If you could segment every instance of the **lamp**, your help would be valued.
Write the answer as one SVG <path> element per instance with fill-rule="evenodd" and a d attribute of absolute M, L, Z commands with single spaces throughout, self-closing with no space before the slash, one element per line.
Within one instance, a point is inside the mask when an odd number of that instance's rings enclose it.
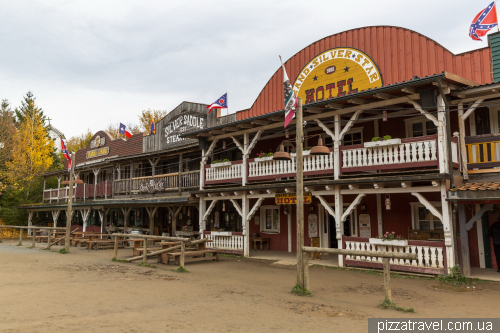
<path fill-rule="evenodd" d="M 387 194 L 385 200 L 386 210 L 390 210 L 391 209 L 391 205 L 390 196 L 391 195 Z"/>
<path fill-rule="evenodd" d="M 222 211 L 225 211 L 225 202 L 223 201 Z"/>
<path fill-rule="evenodd" d="M 313 212 L 314 211 L 314 207 L 311 203 L 310 208 L 310 212 Z"/>
<path fill-rule="evenodd" d="M 284 151 L 284 146 L 282 143 L 280 146 L 280 150 L 277 152 L 273 154 L 273 160 L 282 160 L 286 161 L 291 160 L 290 154 L 289 153 Z"/>
<path fill-rule="evenodd" d="M 83 180 L 80 180 L 78 175 L 78 177 L 74 180 L 73 179 L 73 184 L 82 184 L 84 183 Z M 66 180 L 61 183 L 63 185 L 69 185 L 70 183 L 67 177 Z"/>
<path fill-rule="evenodd" d="M 384 122 L 387 121 L 387 111 L 383 111 L 383 120 Z"/>
<path fill-rule="evenodd" d="M 310 152 L 310 155 L 328 155 L 330 154 L 330 150 L 325 146 L 323 144 L 321 136 L 320 136 L 318 140 L 318 145 L 312 148 Z"/>

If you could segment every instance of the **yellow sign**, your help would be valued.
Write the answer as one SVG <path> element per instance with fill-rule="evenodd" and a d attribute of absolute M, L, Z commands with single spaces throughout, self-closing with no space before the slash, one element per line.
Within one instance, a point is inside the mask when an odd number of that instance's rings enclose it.
<path fill-rule="evenodd" d="M 304 104 L 316 102 L 331 98 L 343 96 L 372 88 L 380 87 L 383 85 L 381 75 L 374 61 L 366 54 L 356 49 L 344 47 L 327 50 L 317 56 L 306 65 L 299 74 L 293 86 L 293 89 L 296 95 L 301 98 Z"/>
<path fill-rule="evenodd" d="M 87 159 L 92 158 L 109 154 L 109 147 L 105 147 L 103 148 L 97 149 L 89 151 L 86 153 L 86 157 Z"/>
<path fill-rule="evenodd" d="M 311 238 L 311 247 L 320 247 L 320 238 L 318 237 L 313 237 L 315 238 Z M 319 252 L 313 252 L 315 253 L 311 253 L 311 258 L 316 259 L 321 259 L 320 254 Z"/>
<path fill-rule="evenodd" d="M 281 193 L 279 194 L 275 194 L 275 203 L 278 205 L 287 205 L 291 204 L 295 205 L 297 200 L 296 193 Z M 304 204 L 310 204 L 312 201 L 312 196 L 310 192 L 306 192 L 305 194 L 304 192 Z"/>

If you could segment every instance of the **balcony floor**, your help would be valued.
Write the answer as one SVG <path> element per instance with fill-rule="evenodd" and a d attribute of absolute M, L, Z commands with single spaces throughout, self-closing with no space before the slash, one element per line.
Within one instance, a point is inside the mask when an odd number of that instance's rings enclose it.
<path fill-rule="evenodd" d="M 277 261 L 273 264 L 278 265 L 292 266 L 297 264 L 297 254 L 294 252 L 274 251 L 270 251 L 250 250 L 250 258 L 255 259 L 266 260 L 270 260 Z M 338 255 L 322 254 L 321 256 L 321 260 L 316 260 L 310 259 L 310 265 L 321 265 L 325 266 L 338 267 Z"/>

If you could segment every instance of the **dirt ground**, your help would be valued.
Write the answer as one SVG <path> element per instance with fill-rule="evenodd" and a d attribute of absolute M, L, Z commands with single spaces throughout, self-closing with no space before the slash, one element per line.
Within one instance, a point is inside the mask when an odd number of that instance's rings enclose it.
<path fill-rule="evenodd" d="M 40 250 L 43 244 L 37 244 L 38 249 L 29 249 L 27 244 L 16 246 L 17 241 L 4 241 L 0 246 L 0 332 L 286 332 L 367 332 L 367 319 L 371 317 L 381 318 L 408 317 L 500 317 L 500 283 L 482 283 L 476 286 L 476 292 L 459 292 L 437 287 L 438 283 L 433 280 L 392 278 L 393 301 L 401 306 L 415 308 L 414 314 L 381 309 L 377 307 L 383 300 L 383 277 L 358 271 L 316 267 L 309 268 L 312 297 L 299 297 L 289 293 L 296 280 L 295 266 L 277 265 L 270 261 L 222 257 L 219 262 L 201 261 L 185 264 L 190 273 L 178 273 L 171 270 L 176 266 L 159 264 L 156 268 L 141 267 L 136 264 L 111 262 L 112 250 L 92 251 L 72 248 L 70 255 Z M 124 259 L 131 254 L 131 250 L 120 250 L 119 257 Z"/>

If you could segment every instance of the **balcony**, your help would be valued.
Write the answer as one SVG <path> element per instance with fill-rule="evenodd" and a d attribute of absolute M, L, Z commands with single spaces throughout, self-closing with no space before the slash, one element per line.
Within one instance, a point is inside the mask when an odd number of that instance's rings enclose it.
<path fill-rule="evenodd" d="M 500 167 L 500 135 L 485 135 L 465 137 L 465 143 L 467 158 L 467 166 L 469 170 L 469 173 L 476 173 L 473 171 L 481 171 L 481 169 L 491 169 Z"/>
<path fill-rule="evenodd" d="M 388 144 L 384 143 L 380 146 L 374 147 L 364 144 L 345 146 L 340 146 L 340 174 L 380 170 L 392 170 L 428 168 L 439 168 L 438 135 L 430 135 L 421 137 L 396 140 Z M 296 176 L 296 157 L 292 153 L 291 160 L 285 161 L 255 159 L 248 159 L 246 166 L 240 161 L 227 162 L 220 165 L 205 165 L 205 185 L 228 183 L 242 183 L 243 167 L 247 168 L 248 183 L 281 178 L 291 178 Z M 333 176 L 334 168 L 334 157 L 333 152 L 325 156 L 311 155 L 305 150 L 303 160 L 303 168 L 304 176 Z M 459 168 L 458 149 L 458 142 L 457 138 L 452 138 L 452 158 L 454 167 Z"/>
<path fill-rule="evenodd" d="M 140 177 L 129 179 L 114 180 L 114 194 L 118 194 L 141 193 L 141 184 L 152 179 L 158 182 L 163 182 L 164 188 L 163 192 L 175 191 L 179 191 L 179 173 L 168 174 L 145 177 Z M 192 188 L 199 187 L 199 171 L 181 172 L 181 188 Z"/>

